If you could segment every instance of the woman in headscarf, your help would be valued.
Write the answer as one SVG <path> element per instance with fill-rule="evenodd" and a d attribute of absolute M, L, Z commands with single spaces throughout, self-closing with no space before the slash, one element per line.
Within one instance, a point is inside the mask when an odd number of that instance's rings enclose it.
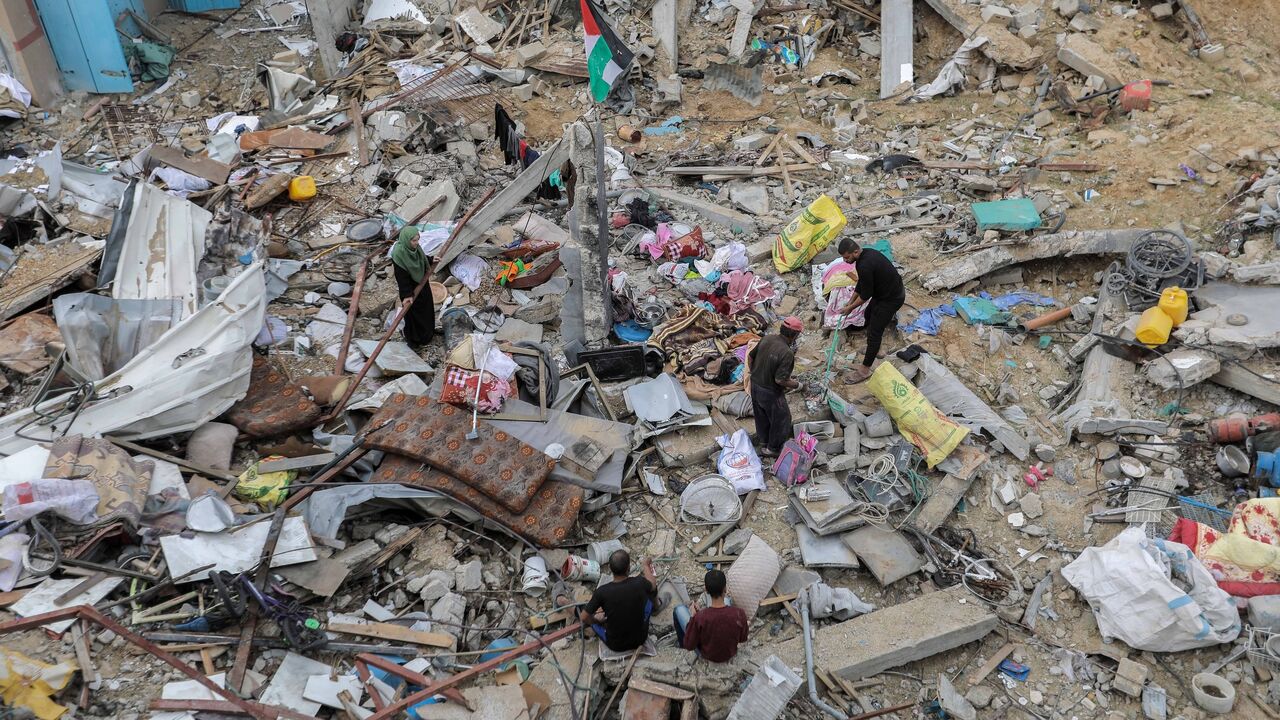
<path fill-rule="evenodd" d="M 429 285 L 419 294 L 416 300 L 412 300 L 414 291 L 427 273 L 429 262 L 418 242 L 419 230 L 413 226 L 406 226 L 400 232 L 391 252 L 398 292 L 402 303 L 412 302 L 403 320 L 403 335 L 406 342 L 414 348 L 429 344 L 434 334 L 434 301 Z"/>

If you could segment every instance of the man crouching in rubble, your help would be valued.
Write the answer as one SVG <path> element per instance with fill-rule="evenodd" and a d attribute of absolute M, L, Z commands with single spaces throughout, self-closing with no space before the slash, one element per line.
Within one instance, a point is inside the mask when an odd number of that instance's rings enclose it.
<path fill-rule="evenodd" d="M 608 564 L 613 580 L 597 588 L 588 603 L 580 612 L 581 621 L 598 635 L 609 649 L 616 652 L 629 652 L 644 645 L 648 637 L 650 617 L 657 608 L 656 576 L 651 560 L 646 557 L 642 562 L 642 576 L 629 577 L 631 566 L 630 554 L 623 549 L 611 553 Z"/>
<path fill-rule="evenodd" d="M 748 640 L 749 623 L 745 612 L 740 608 L 729 606 L 725 599 L 727 580 L 725 572 L 713 569 L 707 572 L 704 578 L 704 587 L 710 598 L 710 607 L 700 609 L 695 602 L 691 610 L 681 604 L 674 609 L 673 617 L 680 645 L 685 649 L 696 651 L 700 657 L 714 663 L 725 663 L 733 659 L 737 653 L 739 644 Z"/>
<path fill-rule="evenodd" d="M 793 431 L 792 418 L 784 392 L 799 388 L 799 382 L 791 378 L 794 366 L 794 348 L 804 326 L 797 317 L 787 317 L 782 322 L 778 335 L 765 335 L 749 353 L 751 394 L 757 441 L 762 447 L 760 454 L 765 457 L 776 457 L 787 440 L 791 438 Z"/>

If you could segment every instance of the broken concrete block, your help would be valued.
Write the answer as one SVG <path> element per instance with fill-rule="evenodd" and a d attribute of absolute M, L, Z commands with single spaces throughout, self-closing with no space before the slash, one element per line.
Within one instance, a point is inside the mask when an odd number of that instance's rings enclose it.
<path fill-rule="evenodd" d="M 829 461 L 828 469 L 833 472 L 844 472 L 856 469 L 858 465 L 859 454 L 843 454 L 832 457 Z"/>
<path fill-rule="evenodd" d="M 475 559 L 458 566 L 454 571 L 454 589 L 459 592 L 473 592 L 483 588 L 483 566 L 480 560 Z"/>
<path fill-rule="evenodd" d="M 1125 68 L 1112 54 L 1082 34 L 1075 33 L 1067 35 L 1064 42 L 1059 48 L 1057 56 L 1059 61 L 1087 77 L 1095 75 L 1103 79 L 1107 87 L 1116 87 L 1122 85 L 1127 77 L 1133 74 L 1134 70 Z"/>
<path fill-rule="evenodd" d="M 1225 58 L 1225 46 L 1218 44 L 1212 44 L 1201 47 L 1198 52 L 1200 59 L 1212 65 L 1219 65 Z"/>
<path fill-rule="evenodd" d="M 1042 128 L 1054 123 L 1054 117 L 1051 111 L 1047 109 L 1044 110 L 1041 110 L 1033 115 L 1032 121 L 1036 128 Z"/>
<path fill-rule="evenodd" d="M 735 148 L 739 150 L 746 151 L 762 150 L 772 142 L 773 137 L 764 133 L 754 133 L 737 138 L 733 141 Z"/>
<path fill-rule="evenodd" d="M 994 178 L 989 177 L 972 173 L 969 173 L 964 175 L 960 176 L 958 185 L 960 189 L 973 192 L 992 193 L 999 191 L 998 181 Z"/>
<path fill-rule="evenodd" d="M 1170 352 L 1146 364 L 1144 371 L 1149 381 L 1165 389 L 1172 390 L 1182 387 L 1190 387 L 1209 379 L 1221 370 L 1221 362 L 1217 356 L 1208 352 L 1184 348 Z"/>
<path fill-rule="evenodd" d="M 1019 504 L 1023 514 L 1028 518 L 1033 519 L 1040 517 L 1043 513 L 1043 504 L 1038 494 L 1034 493 L 1028 493 L 1019 500 Z"/>
<path fill-rule="evenodd" d="M 729 555 L 737 555 L 744 549 L 754 533 L 748 528 L 740 528 L 735 530 L 725 537 L 723 545 L 723 553 Z"/>
<path fill-rule="evenodd" d="M 533 83 L 527 83 L 510 88 L 511 92 L 514 97 L 519 100 L 525 102 L 532 100 L 535 89 Z"/>
<path fill-rule="evenodd" d="M 445 178 L 417 191 L 396 212 L 407 221 L 417 217 L 433 205 L 442 195 L 445 199 L 424 215 L 421 221 L 442 221 L 452 219 L 459 207 L 460 200 L 453 181 Z M 474 147 L 469 141 L 465 145 L 471 145 L 474 155 Z"/>
<path fill-rule="evenodd" d="M 990 705 L 994 697 L 994 690 L 986 685 L 978 685 L 969 689 L 965 694 L 965 698 L 977 709 L 984 709 Z"/>
<path fill-rule="evenodd" d="M 1140 696 L 1143 688 L 1150 675 L 1150 668 L 1142 663 L 1131 660 L 1127 658 L 1122 658 L 1112 684 L 1114 689 L 1136 699 Z"/>
<path fill-rule="evenodd" d="M 517 67 L 526 67 L 545 55 L 548 51 L 547 46 L 540 41 L 536 41 L 520 47 L 515 50 L 512 57 L 513 64 Z"/>
<path fill-rule="evenodd" d="M 774 239 L 764 239 L 747 246 L 747 253 L 749 261 L 753 264 L 770 257 L 773 251 L 774 243 Z"/>
<path fill-rule="evenodd" d="M 192 90 L 184 92 L 179 96 L 180 102 L 185 108 L 193 109 L 199 106 L 204 98 L 199 91 Z"/>
<path fill-rule="evenodd" d="M 1081 5 L 1081 0 L 1057 0 L 1055 4 L 1055 8 L 1059 14 L 1068 19 L 1072 18 L 1080 11 Z"/>
<path fill-rule="evenodd" d="M 1102 29 L 1103 23 L 1095 14 L 1077 14 L 1069 24 L 1070 29 L 1080 32 L 1096 32 Z"/>
<path fill-rule="evenodd" d="M 997 24 L 1007 26 L 1012 22 L 1013 14 L 1009 9 L 994 5 L 987 5 L 981 9 L 981 17 L 983 22 L 993 22 Z"/>
<path fill-rule="evenodd" d="M 731 182 L 727 186 L 730 201 L 739 208 L 753 215 L 766 215 L 769 211 L 769 194 L 765 186 L 752 182 Z"/>
<path fill-rule="evenodd" d="M 406 591 L 419 595 L 425 603 L 433 603 L 446 595 L 452 590 L 455 578 L 453 573 L 437 569 L 426 574 L 412 579 L 406 585 Z"/>
<path fill-rule="evenodd" d="M 451 592 L 438 599 L 432 606 L 430 612 L 431 619 L 446 625 L 457 626 L 462 625 L 466 609 L 466 600 L 462 595 Z"/>
<path fill-rule="evenodd" d="M 950 589 L 930 593 L 904 603 L 887 607 L 837 624 L 816 628 L 813 643 L 814 658 L 823 658 L 825 669 L 849 680 L 859 680 L 892 668 L 933 656 L 984 637 L 996 627 L 999 619 L 958 584 Z M 796 637 L 777 646 L 778 655 L 791 667 L 804 667 L 804 638 Z"/>
<path fill-rule="evenodd" d="M 1175 11 L 1172 3 L 1159 3 L 1151 7 L 1150 10 L 1153 19 L 1160 20 L 1171 18 Z"/>
<path fill-rule="evenodd" d="M 954 717 L 960 720 L 976 720 L 977 716 L 976 708 L 968 699 L 957 690 L 945 674 L 939 674 L 937 686 L 940 706 L 946 712 L 949 717 Z"/>
<path fill-rule="evenodd" d="M 1034 451 L 1039 459 L 1044 462 L 1053 462 L 1056 458 L 1056 450 L 1050 445 L 1042 443 L 1035 446 Z"/>

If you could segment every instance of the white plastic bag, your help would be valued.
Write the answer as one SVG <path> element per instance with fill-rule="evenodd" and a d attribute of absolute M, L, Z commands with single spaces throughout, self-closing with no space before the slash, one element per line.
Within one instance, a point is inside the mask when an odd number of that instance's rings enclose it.
<path fill-rule="evenodd" d="M 21 522 L 47 511 L 52 511 L 75 524 L 86 525 L 97 519 L 99 496 L 92 482 L 84 480 L 71 480 L 51 478 L 45 478 L 6 486 L 3 491 L 3 515 L 6 520 Z"/>
<path fill-rule="evenodd" d="M 1220 589 L 1209 572 L 1185 545 L 1169 541 L 1148 539 L 1140 528 L 1129 528 L 1104 546 L 1086 548 L 1078 558 L 1061 570 L 1062 576 L 1086 598 L 1092 609 L 1103 638 L 1118 638 L 1135 649 L 1157 652 L 1173 652 L 1232 642 L 1241 631 L 1239 616 L 1228 593 Z"/>
<path fill-rule="evenodd" d="M 766 487 L 761 463 L 752 446 L 746 430 L 740 429 L 730 435 L 721 436 L 716 439 L 722 449 L 717 461 L 718 473 L 730 481 L 739 496 L 754 490 L 764 491 Z"/>

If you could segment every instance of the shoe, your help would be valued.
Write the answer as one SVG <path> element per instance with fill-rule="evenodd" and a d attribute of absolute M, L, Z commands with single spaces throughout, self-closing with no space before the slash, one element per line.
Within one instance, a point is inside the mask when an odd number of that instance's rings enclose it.
<path fill-rule="evenodd" d="M 779 454 L 776 452 L 766 448 L 758 452 L 759 457 L 764 458 L 776 458 Z"/>

